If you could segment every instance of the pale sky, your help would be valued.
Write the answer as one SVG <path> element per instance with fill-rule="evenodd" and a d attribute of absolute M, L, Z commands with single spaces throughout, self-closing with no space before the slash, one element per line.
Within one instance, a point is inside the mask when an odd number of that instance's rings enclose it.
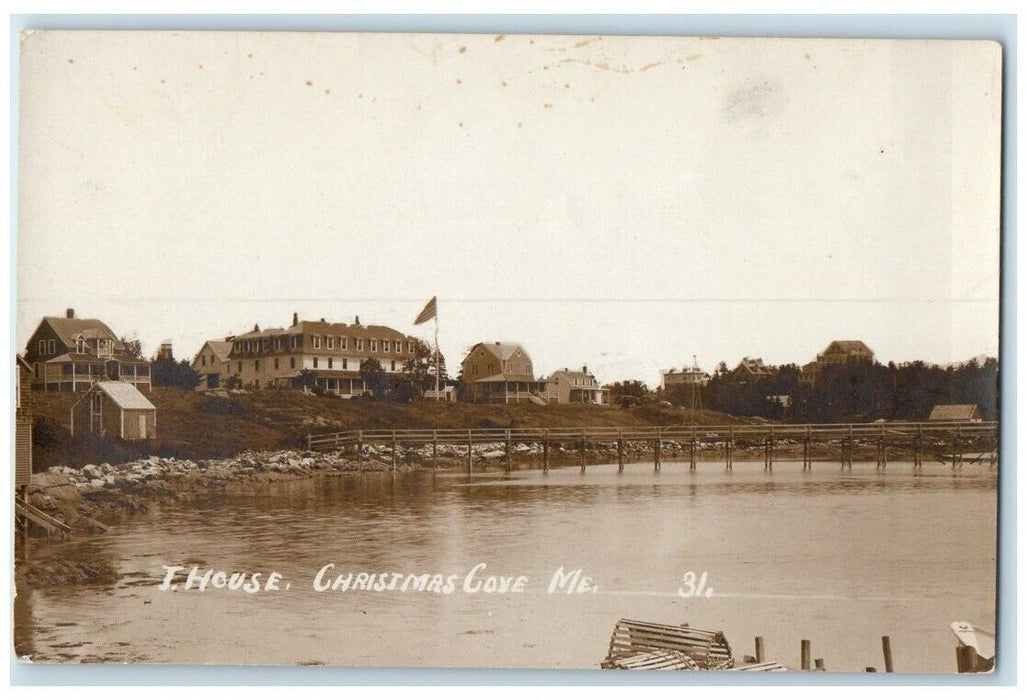
<path fill-rule="evenodd" d="M 423 303 L 438 294 L 441 348 L 454 375 L 465 350 L 476 341 L 519 341 L 533 358 L 537 374 L 586 363 L 602 382 L 636 378 L 658 385 L 660 370 L 697 360 L 706 369 L 752 354 L 774 364 L 808 362 L 833 339 L 862 339 L 881 360 L 947 362 L 998 352 L 1000 48 L 988 42 L 230 33 L 36 32 L 21 41 L 17 347 L 20 351 L 41 318 L 74 306 L 78 315 L 102 318 L 119 334 L 139 336 L 148 354 L 169 337 L 179 357 L 192 357 L 204 340 L 302 318 L 383 324 L 430 339 L 432 325 L 411 326 Z"/>

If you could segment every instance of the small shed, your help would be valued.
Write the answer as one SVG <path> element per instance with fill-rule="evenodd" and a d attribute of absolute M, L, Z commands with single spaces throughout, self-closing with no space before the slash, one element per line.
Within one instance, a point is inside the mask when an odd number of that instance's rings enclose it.
<path fill-rule="evenodd" d="M 71 434 L 94 434 L 117 437 L 124 440 L 140 440 L 156 438 L 156 408 L 134 385 L 121 381 L 105 381 L 95 383 L 71 408 Z"/>
<path fill-rule="evenodd" d="M 446 386 L 440 388 L 437 395 L 435 389 L 428 389 L 423 392 L 423 398 L 435 401 L 437 396 L 439 401 L 446 402 L 456 402 L 456 386 Z"/>
<path fill-rule="evenodd" d="M 977 404 L 940 404 L 934 406 L 929 417 L 929 421 L 962 422 L 969 422 L 974 423 L 982 421 L 982 416 Z"/>

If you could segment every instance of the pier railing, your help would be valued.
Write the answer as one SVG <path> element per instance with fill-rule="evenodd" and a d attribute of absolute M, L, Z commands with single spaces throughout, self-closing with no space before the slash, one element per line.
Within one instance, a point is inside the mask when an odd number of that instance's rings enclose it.
<path fill-rule="evenodd" d="M 807 424 L 678 425 L 672 426 L 553 428 L 396 429 L 353 430 L 306 436 L 309 449 L 336 449 L 360 443 L 366 445 L 386 445 L 396 441 L 406 444 L 465 444 L 469 440 L 474 444 L 512 441 L 516 443 L 569 442 L 583 439 L 589 442 L 606 443 L 662 440 L 666 441 L 712 443 L 729 441 L 797 441 L 810 440 L 816 442 L 849 439 L 891 439 L 921 437 L 926 439 L 960 437 L 998 437 L 998 422 L 898 422 Z"/>

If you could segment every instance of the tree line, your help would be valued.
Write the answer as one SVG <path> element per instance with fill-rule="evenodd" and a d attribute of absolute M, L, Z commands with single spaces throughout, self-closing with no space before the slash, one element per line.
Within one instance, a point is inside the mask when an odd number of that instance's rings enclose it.
<path fill-rule="evenodd" d="M 809 423 L 878 420 L 926 420 L 936 404 L 976 404 L 984 420 L 998 420 L 998 359 L 988 358 L 980 363 L 976 359 L 957 366 L 941 367 L 919 361 L 900 364 L 852 363 L 823 366 L 813 383 L 801 382 L 799 366 L 792 364 L 772 369 L 767 376 L 753 377 L 730 371 L 722 363 L 700 392 L 702 407 L 735 415 Z M 678 405 L 691 406 L 692 390 L 686 386 L 660 392 L 662 398 Z"/>

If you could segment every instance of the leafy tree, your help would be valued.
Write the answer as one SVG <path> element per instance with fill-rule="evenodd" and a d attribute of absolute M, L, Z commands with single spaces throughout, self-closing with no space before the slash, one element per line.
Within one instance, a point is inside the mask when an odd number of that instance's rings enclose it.
<path fill-rule="evenodd" d="M 417 390 L 417 395 L 425 390 L 434 388 L 436 375 L 435 353 L 433 349 L 421 340 L 415 341 L 414 356 L 405 361 L 403 370 L 407 376 L 403 383 Z M 440 353 L 438 357 L 440 387 L 444 385 L 447 380 L 445 357 Z"/>
<path fill-rule="evenodd" d="M 388 388 L 388 380 L 386 374 L 379 361 L 374 358 L 367 358 L 361 362 L 359 371 L 366 390 L 370 392 L 373 397 L 380 398 L 384 395 Z"/>
<path fill-rule="evenodd" d="M 151 363 L 151 379 L 153 386 L 170 386 L 186 390 L 193 390 L 199 382 L 199 376 L 193 369 L 189 361 L 185 359 L 176 362 L 173 355 L 156 357 Z"/>
<path fill-rule="evenodd" d="M 136 339 L 127 339 L 123 337 L 119 340 L 123 347 L 124 354 L 133 359 L 142 359 L 142 345 L 140 340 Z"/>

